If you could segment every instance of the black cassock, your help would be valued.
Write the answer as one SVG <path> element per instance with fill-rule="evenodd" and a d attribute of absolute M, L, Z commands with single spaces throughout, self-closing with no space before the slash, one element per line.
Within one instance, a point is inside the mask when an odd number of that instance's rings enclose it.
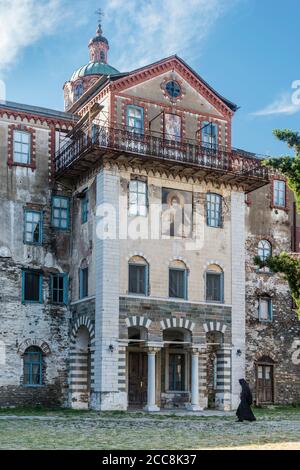
<path fill-rule="evenodd" d="M 241 401 L 236 412 L 239 421 L 247 420 L 248 421 L 255 421 L 256 419 L 251 409 L 251 406 L 253 402 L 252 395 L 252 394 L 249 387 L 247 383 L 244 379 L 240 379 L 239 382 L 242 388 L 242 391 L 240 397 Z"/>

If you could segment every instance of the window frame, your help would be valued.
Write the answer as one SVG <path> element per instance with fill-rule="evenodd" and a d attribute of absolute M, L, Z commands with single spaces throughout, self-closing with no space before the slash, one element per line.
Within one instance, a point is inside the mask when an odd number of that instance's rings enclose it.
<path fill-rule="evenodd" d="M 143 181 L 139 179 L 131 179 L 128 184 L 128 213 L 130 217 L 147 217 L 148 215 L 148 186 L 147 181 Z M 137 198 L 137 209 L 136 213 L 131 213 L 131 206 L 134 206 L 132 205 L 130 200 L 131 198 L 131 194 L 135 194 Z M 139 202 L 139 195 L 141 196 L 145 196 L 145 206 L 140 205 Z M 139 184 L 143 184 L 145 188 L 145 193 L 143 193 L 139 192 Z M 133 183 L 137 183 L 137 190 L 135 191 L 131 190 L 131 187 Z M 145 207 L 145 214 L 141 214 L 141 207 Z"/>
<path fill-rule="evenodd" d="M 145 259 L 145 263 L 137 262 L 128 262 L 128 294 L 131 295 L 141 296 L 145 297 L 149 296 L 149 266 Z M 131 292 L 130 287 L 130 267 L 141 267 L 145 268 L 144 277 L 144 293 Z"/>
<path fill-rule="evenodd" d="M 69 278 L 67 273 L 57 273 L 55 274 L 51 274 L 50 281 L 50 295 L 51 303 L 57 305 L 68 305 L 69 295 L 68 291 L 69 289 Z M 62 278 L 63 280 L 63 301 L 61 302 L 54 300 L 54 295 L 53 297 L 54 292 L 54 278 Z M 59 289 L 55 289 L 56 290 L 58 291 L 58 296 L 61 289 L 57 288 Z"/>
<path fill-rule="evenodd" d="M 25 208 L 24 211 L 24 218 L 23 239 L 23 243 L 27 245 L 41 246 L 43 243 L 43 211 L 32 210 L 30 209 Z M 29 223 L 33 224 L 33 223 L 29 221 L 30 222 L 27 221 L 26 216 L 28 213 L 38 214 L 40 215 L 39 228 L 39 240 L 38 242 L 32 241 L 27 241 L 26 238 L 26 234 L 29 233 L 26 229 L 26 224 Z"/>
<path fill-rule="evenodd" d="M 79 300 L 82 300 L 88 298 L 89 292 L 89 267 L 79 268 Z M 83 289 L 84 285 L 83 280 L 84 282 L 84 274 L 85 272 L 87 277 L 86 280 L 86 295 L 84 295 L 84 291 Z"/>
<path fill-rule="evenodd" d="M 188 300 L 188 272 L 187 268 L 173 267 L 169 267 L 169 298 L 172 299 L 184 300 Z M 172 271 L 179 271 L 183 273 L 183 289 L 184 297 L 175 297 L 170 295 L 170 272 Z"/>
<path fill-rule="evenodd" d="M 12 158 L 13 164 L 23 166 L 28 166 L 32 165 L 32 136 L 31 132 L 28 131 L 23 129 L 14 128 L 13 130 L 12 141 Z M 22 153 L 24 152 L 16 152 L 15 147 L 16 144 L 24 145 L 28 145 L 28 155 L 27 153 L 28 160 L 27 162 L 17 161 L 15 158 L 15 154 L 17 153 L 21 155 L 26 155 Z M 29 136 L 29 143 L 23 143 L 21 139 L 21 141 L 16 141 L 15 138 L 15 133 L 25 134 Z"/>
<path fill-rule="evenodd" d="M 223 271 L 217 272 L 219 271 L 207 270 L 205 273 L 205 301 L 208 303 L 213 303 L 224 304 L 225 300 L 224 299 L 224 273 Z M 214 275 L 219 276 L 220 280 L 220 300 L 209 300 L 207 294 L 208 285 L 207 278 L 208 275 Z"/>
<path fill-rule="evenodd" d="M 43 276 L 41 272 L 33 270 L 27 269 L 23 269 L 22 272 L 22 303 L 25 304 L 43 304 Z M 39 276 L 39 288 L 38 286 L 39 292 L 39 299 L 37 300 L 29 300 L 25 299 L 25 286 L 26 274 L 34 274 Z"/>
<path fill-rule="evenodd" d="M 206 224 L 208 227 L 215 228 L 223 228 L 223 196 L 217 193 L 209 192 L 207 193 L 206 194 Z M 215 196 L 214 197 L 219 199 L 219 216 L 217 220 L 216 217 L 212 217 L 212 213 L 216 214 L 216 209 L 215 211 L 216 203 L 215 201 L 214 203 L 209 199 L 211 196 Z M 216 220 L 218 224 L 219 225 L 212 225 L 211 221 Z"/>
<path fill-rule="evenodd" d="M 260 239 L 257 245 L 257 253 L 262 262 L 266 261 L 267 258 L 272 256 L 272 245 L 270 241 L 266 239 Z M 262 258 L 259 253 L 260 250 L 262 250 L 264 254 L 265 252 L 266 251 L 264 247 L 260 248 L 259 245 L 265 242 L 268 244 L 270 250 L 269 252 L 269 256 L 265 257 L 265 256 Z"/>
<path fill-rule="evenodd" d="M 51 227 L 57 230 L 66 231 L 70 230 L 70 197 L 66 196 L 54 195 L 52 195 L 51 204 Z M 66 209 L 67 213 L 67 226 L 65 227 L 61 227 L 61 211 Z M 54 204 L 55 199 L 67 200 L 67 208 L 56 207 Z M 59 210 L 60 214 L 59 219 L 56 217 L 54 217 L 54 211 L 55 209 Z M 55 219 L 60 221 L 58 226 L 53 223 Z"/>
<path fill-rule="evenodd" d="M 260 296 L 258 299 L 258 321 L 264 323 L 271 323 L 273 320 L 273 303 L 271 298 L 267 296 Z M 261 302 L 263 301 L 267 301 L 268 303 L 268 319 L 265 319 L 261 317 Z"/>
<path fill-rule="evenodd" d="M 285 180 L 281 179 L 274 178 L 273 180 L 272 189 L 272 197 L 273 207 L 276 208 L 282 209 L 286 209 L 287 205 L 287 185 Z M 280 191 L 280 190 L 278 187 L 276 190 L 276 183 L 280 183 L 284 185 L 284 191 Z M 280 194 L 281 192 L 284 196 L 284 205 L 280 204 Z M 277 193 L 279 198 L 277 202 L 276 200 L 276 193 Z"/>
<path fill-rule="evenodd" d="M 216 150 L 218 147 L 218 143 L 219 125 L 216 123 L 211 122 L 207 121 L 203 121 L 205 122 L 202 122 L 201 141 L 202 146 L 206 148 L 207 149 L 211 149 Z M 210 131 L 210 134 L 204 132 L 208 129 L 214 129 L 215 134 L 213 135 Z M 205 136 L 209 134 L 210 142 L 205 142 Z M 213 139 L 215 139 L 215 142 L 213 142 Z"/>
<path fill-rule="evenodd" d="M 89 212 L 89 193 L 88 189 L 85 189 L 83 192 L 83 196 L 81 200 L 81 223 L 82 225 L 88 222 Z"/>
<path fill-rule="evenodd" d="M 171 99 L 175 100 L 180 98 L 182 94 L 182 88 L 180 84 L 175 80 L 171 79 L 167 81 L 165 85 L 165 89 L 167 94 Z M 169 85 L 171 85 L 171 84 L 177 86 L 177 90 L 180 92 L 178 94 L 174 94 L 174 89 L 175 87 L 173 85 L 173 88 L 172 93 L 169 89 Z"/>
<path fill-rule="evenodd" d="M 144 120 L 145 112 L 144 107 L 136 105 L 127 105 L 126 110 L 126 126 L 128 131 L 133 132 L 139 134 L 144 135 L 145 131 L 145 124 Z M 134 116 L 130 116 L 129 113 L 131 109 L 140 110 L 141 110 L 141 116 L 142 117 L 138 118 Z M 135 122 L 140 120 L 142 125 L 141 128 L 136 127 L 134 126 L 130 126 L 129 123 L 130 118 L 134 120 L 134 124 Z"/>
<path fill-rule="evenodd" d="M 43 354 L 42 350 L 38 347 L 36 348 L 40 350 L 35 352 L 32 351 L 26 352 L 32 347 L 28 347 L 24 353 L 23 358 L 23 384 L 21 384 L 25 387 L 32 387 L 30 388 L 38 387 L 42 387 L 43 385 Z M 33 355 L 37 355 L 38 353 L 39 357 L 39 361 L 29 361 L 30 366 L 30 371 L 29 375 L 30 379 L 30 383 L 26 383 L 24 382 L 25 374 L 25 365 L 26 363 L 25 356 Z M 39 365 L 39 383 L 37 384 L 32 383 L 32 376 L 33 378 L 32 367 L 34 365 Z"/>

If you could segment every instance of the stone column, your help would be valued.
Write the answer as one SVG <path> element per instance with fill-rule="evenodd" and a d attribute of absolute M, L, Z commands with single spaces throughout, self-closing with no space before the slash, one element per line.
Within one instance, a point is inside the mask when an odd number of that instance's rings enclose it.
<path fill-rule="evenodd" d="M 208 400 L 207 379 L 207 354 L 206 349 L 205 347 L 201 349 L 199 357 L 199 401 L 201 409 L 204 409 L 208 407 Z"/>
<path fill-rule="evenodd" d="M 229 411 L 231 408 L 231 353 L 232 347 L 224 345 L 217 352 L 217 379 L 216 402 L 216 408 L 225 411 Z"/>
<path fill-rule="evenodd" d="M 161 410 L 156 404 L 156 354 L 161 348 L 153 346 L 148 346 L 148 373 L 147 396 L 147 404 L 144 409 L 149 412 L 155 412 Z"/>
<path fill-rule="evenodd" d="M 119 220 L 119 195 L 120 177 L 118 171 L 110 168 L 102 168 L 97 175 L 96 198 L 97 209 L 95 223 L 95 245 L 94 249 L 95 265 L 95 344 L 94 367 L 94 390 L 91 398 L 91 408 L 99 410 L 125 410 L 127 406 L 127 398 L 125 390 L 120 393 L 118 379 L 119 351 L 119 296 L 120 292 L 119 285 L 119 273 L 120 246 L 118 238 Z"/>
<path fill-rule="evenodd" d="M 232 352 L 232 374 L 231 403 L 232 409 L 236 409 L 239 403 L 239 398 L 240 390 L 239 379 L 245 377 L 245 352 L 246 348 L 245 341 L 246 332 L 245 329 L 245 288 L 245 196 L 243 192 L 232 191 L 231 196 L 231 238 L 232 260 L 232 343 L 233 347 Z M 242 352 L 241 356 L 236 354 L 239 348 Z"/>
<path fill-rule="evenodd" d="M 196 347 L 192 347 L 191 350 L 191 403 L 188 407 L 189 410 L 194 411 L 199 411 L 204 409 L 200 407 L 199 402 L 199 349 Z"/>

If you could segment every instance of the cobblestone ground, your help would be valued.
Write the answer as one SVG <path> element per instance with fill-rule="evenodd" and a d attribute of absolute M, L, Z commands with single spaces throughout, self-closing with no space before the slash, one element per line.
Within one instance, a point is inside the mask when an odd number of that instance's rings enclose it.
<path fill-rule="evenodd" d="M 236 423 L 234 415 L 228 416 L 199 416 L 147 415 L 140 413 L 108 413 L 59 411 L 45 412 L 0 411 L 0 449 L 105 449 L 119 449 L 132 450 L 136 449 L 153 450 L 238 449 L 300 449 L 300 408 L 288 408 L 276 410 L 255 411 L 258 420 L 254 423 Z"/>

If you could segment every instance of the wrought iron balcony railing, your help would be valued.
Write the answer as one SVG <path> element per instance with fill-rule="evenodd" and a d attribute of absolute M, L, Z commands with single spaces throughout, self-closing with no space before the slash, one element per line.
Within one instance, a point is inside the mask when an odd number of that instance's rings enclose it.
<path fill-rule="evenodd" d="M 167 139 L 162 135 L 151 132 L 143 134 L 131 131 L 126 128 L 114 128 L 103 125 L 93 125 L 88 128 L 76 132 L 57 153 L 55 159 L 55 170 L 57 175 L 68 172 L 87 155 L 98 150 L 99 154 L 107 151 L 111 154 L 119 154 L 136 155 L 146 159 L 150 157 L 156 160 L 187 165 L 206 170 L 215 170 L 223 174 L 228 173 L 239 177 L 259 179 L 267 183 L 269 179 L 268 169 L 262 165 L 260 159 L 233 149 L 229 152 L 225 147 L 210 145 L 200 145 L 198 141 L 186 139 L 180 141 Z"/>

